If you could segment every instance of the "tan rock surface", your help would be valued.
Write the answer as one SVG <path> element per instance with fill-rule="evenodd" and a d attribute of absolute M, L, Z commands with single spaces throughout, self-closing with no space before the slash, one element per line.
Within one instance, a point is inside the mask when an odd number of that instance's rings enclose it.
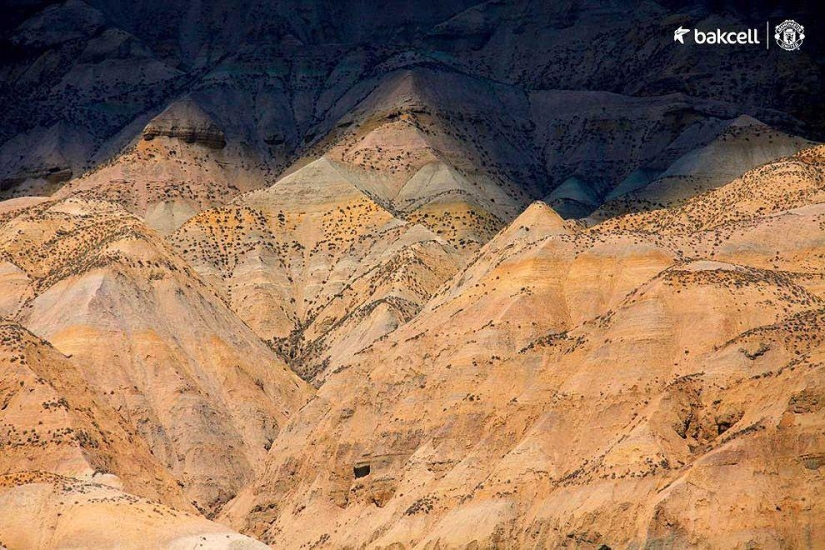
<path fill-rule="evenodd" d="M 461 261 L 451 244 L 424 227 L 403 221 L 365 195 L 336 163 L 324 157 L 276 182 L 272 187 L 241 196 L 229 207 L 203 212 L 170 237 L 176 248 L 213 287 L 219 289 L 233 309 L 262 338 L 291 359 L 292 366 L 307 379 L 321 375 L 333 356 L 354 354 L 410 319 L 444 281 L 456 272 Z"/>
<path fill-rule="evenodd" d="M 164 548 L 179 550 L 197 549 L 220 550 L 259 550 L 267 547 L 263 544 L 196 515 L 169 508 L 155 501 L 139 498 L 102 484 L 93 482 L 82 482 L 74 478 L 39 472 L 23 472 L 0 477 L 0 545 L 15 548 L 57 549 L 62 548 L 129 548 L 150 550 Z"/>
<path fill-rule="evenodd" d="M 21 306 L 11 315 L 75 362 L 88 384 L 102 394 L 144 440 L 154 455 L 175 478 L 194 505 L 209 513 L 230 498 L 258 470 L 259 462 L 287 418 L 307 399 L 308 389 L 290 370 L 250 331 L 168 246 L 139 220 L 113 204 L 72 199 L 8 213 L 0 232 L 4 256 L 28 275 L 29 285 L 15 285 Z"/>
<path fill-rule="evenodd" d="M 767 166 L 675 209 L 635 215 L 586 229 L 565 222 L 537 203 L 483 248 L 477 259 L 438 293 L 417 317 L 329 374 L 316 396 L 273 444 L 265 473 L 223 510 L 222 519 L 278 548 L 317 544 L 339 547 L 361 543 L 377 548 L 566 547 L 728 547 L 767 546 L 815 547 L 824 532 L 822 499 L 823 412 L 819 404 L 823 380 L 823 302 L 821 296 L 822 259 L 821 168 L 816 149 Z M 799 239 L 782 251 L 791 235 L 774 231 L 782 224 L 793 224 Z M 775 245 L 779 257 L 758 253 Z M 712 234 L 723 222 L 726 233 Z"/>

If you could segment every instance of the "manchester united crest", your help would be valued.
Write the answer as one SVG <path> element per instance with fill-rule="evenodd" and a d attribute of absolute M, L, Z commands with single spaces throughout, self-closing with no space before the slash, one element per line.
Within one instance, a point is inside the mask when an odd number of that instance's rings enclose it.
<path fill-rule="evenodd" d="M 793 20 L 787 20 L 776 26 L 774 37 L 777 44 L 785 50 L 790 51 L 799 49 L 805 37 L 804 32 L 804 27 Z"/>

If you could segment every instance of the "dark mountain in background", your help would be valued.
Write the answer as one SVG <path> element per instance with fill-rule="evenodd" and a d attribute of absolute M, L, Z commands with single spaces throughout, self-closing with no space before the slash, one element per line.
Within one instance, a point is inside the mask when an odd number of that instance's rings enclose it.
<path fill-rule="evenodd" d="M 433 80 L 426 108 L 445 111 L 447 118 L 460 115 L 441 103 L 440 91 L 455 95 L 466 89 L 489 96 L 483 117 L 489 128 L 512 127 L 509 139 L 520 143 L 520 158 L 506 160 L 487 150 L 490 165 L 514 162 L 524 167 L 521 171 L 499 165 L 505 176 L 540 199 L 572 179 L 589 199 L 562 207 L 567 215 L 584 216 L 629 175 L 639 170 L 649 173 L 663 171 L 680 153 L 713 140 L 726 122 L 744 113 L 782 131 L 814 139 L 823 137 L 821 41 L 815 31 L 820 14 L 812 2 L 793 12 L 759 4 L 616 2 L 441 2 L 435 5 L 401 0 L 377 8 L 370 2 L 133 2 L 72 0 L 59 3 L 11 2 L 2 35 L 1 98 L 6 108 L 0 116 L 0 177 L 6 190 L 34 177 L 50 181 L 49 188 L 104 161 L 133 140 L 152 117 L 183 96 L 191 98 L 214 118 L 229 139 L 274 178 L 296 159 L 318 148 L 357 103 L 403 70 L 451 77 L 452 90 Z M 747 28 L 787 17 L 802 18 L 812 29 L 801 53 L 745 47 L 716 48 L 678 47 L 671 38 L 675 26 Z M 619 129 L 624 113 L 616 110 L 618 98 L 600 97 L 605 124 L 614 126 L 609 144 L 576 124 L 579 105 L 594 106 L 594 101 L 548 102 L 545 97 L 559 91 L 604 92 L 635 98 L 634 116 L 650 115 L 660 127 L 659 148 L 616 165 L 592 166 L 605 149 L 632 149 L 640 136 L 635 123 Z M 560 165 L 553 156 L 572 141 L 585 142 L 584 163 Z M 496 97 L 502 93 L 522 103 L 516 111 Z M 469 95 L 458 100 L 462 110 L 479 98 Z"/>

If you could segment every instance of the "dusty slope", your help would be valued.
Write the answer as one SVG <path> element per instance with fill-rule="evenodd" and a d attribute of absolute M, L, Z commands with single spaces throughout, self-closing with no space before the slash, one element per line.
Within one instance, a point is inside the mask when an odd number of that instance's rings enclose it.
<path fill-rule="evenodd" d="M 359 86 L 367 95 L 346 94 L 330 103 L 327 119 L 339 122 L 307 149 L 311 153 L 268 190 L 235 201 L 249 208 L 212 211 L 194 219 L 171 238 L 181 253 L 226 297 L 233 309 L 263 338 L 291 359 L 292 368 L 318 383 L 331 362 L 341 362 L 406 321 L 421 308 L 435 289 L 452 273 L 445 252 L 461 267 L 506 222 L 513 219 L 540 190 L 529 185 L 544 169 L 533 160 L 538 154 L 530 137 L 532 116 L 543 122 L 536 134 L 556 174 L 624 174 L 640 163 L 651 166 L 679 156 L 725 128 L 725 122 L 707 120 L 714 109 L 731 110 L 728 106 L 679 97 L 629 98 L 613 94 L 537 93 L 529 97 L 514 88 L 428 67 L 405 68 L 413 61 L 399 57 L 385 68 L 386 73 Z M 421 224 L 452 247 L 425 245 L 428 250 L 397 261 L 380 252 L 395 238 L 382 224 L 392 218 L 397 231 L 407 231 L 398 223 Z M 589 182 L 570 178 L 549 197 L 553 205 L 572 204 Z M 616 108 L 591 125 L 579 119 L 593 116 L 593 96 Z M 363 202 L 373 213 L 353 219 L 346 209 L 352 201 Z M 596 187 L 586 212 L 592 210 L 612 184 L 606 180 Z M 628 141 L 646 143 L 629 159 L 621 157 Z M 379 289 L 390 278 L 407 280 L 398 291 Z M 414 242 L 433 240 L 425 231 L 417 230 Z M 412 277 L 403 271 L 410 265 L 425 266 Z M 595 160 L 606 139 L 612 144 L 608 152 Z M 470 103 L 462 100 L 469 89 L 476 99 Z M 352 283 L 366 272 L 371 282 Z M 691 117 L 678 117 L 686 108 L 694 113 Z M 346 248 L 357 234 L 357 246 Z M 356 257 L 361 271 L 352 272 Z M 559 152 L 557 142 L 570 144 Z"/>
<path fill-rule="evenodd" d="M 1 359 L 3 364 L 1 388 L 2 412 L 0 423 L 3 450 L 0 471 L 4 474 L 28 470 L 45 471 L 121 488 L 185 509 L 189 508 L 174 480 L 151 454 L 147 445 L 106 402 L 105 398 L 89 388 L 78 369 L 70 360 L 17 324 L 5 321 L 0 328 Z"/>
<path fill-rule="evenodd" d="M 222 302 L 158 236 L 130 214 L 110 203 L 85 201 L 75 198 L 6 213 L 0 233 L 0 241 L 8 265 L 17 268 L 4 292 L 13 297 L 7 313 L 67 356 L 71 356 L 88 384 L 102 394 L 148 444 L 151 451 L 183 487 L 189 501 L 206 512 L 213 512 L 258 471 L 258 462 L 288 417 L 308 397 L 305 386 Z"/>
<path fill-rule="evenodd" d="M 586 548 L 623 545 L 738 547 L 750 545 L 803 547 L 815 545 L 825 529 L 821 499 L 823 458 L 823 347 L 822 166 L 817 148 L 767 166 L 674 209 L 642 214 L 586 230 L 563 222 L 545 206 L 534 205 L 483 249 L 479 257 L 415 318 L 329 375 L 318 393 L 274 443 L 264 475 L 226 508 L 223 519 L 275 546 L 369 544 L 374 547 L 460 548 L 468 545 L 540 547 L 569 545 Z M 782 223 L 795 225 L 795 232 L 776 234 Z M 715 236 L 709 228 L 723 224 L 731 230 Z M 759 252 L 775 246 L 774 257 Z M 656 234 L 638 230 L 656 226 Z"/>
<path fill-rule="evenodd" d="M 252 539 L 233 532 L 223 526 L 193 514 L 169 508 L 155 501 L 137 497 L 96 482 L 82 482 L 75 478 L 40 472 L 21 472 L 0 477 L 0 546 L 11 548 L 129 548 L 150 550 L 159 548 L 180 549 L 200 548 L 218 550 L 261 550 L 268 547 Z"/>
<path fill-rule="evenodd" d="M 171 237 L 172 243 L 199 273 L 225 296 L 228 305 L 262 338 L 291 359 L 292 367 L 308 379 L 319 376 L 329 366 L 330 356 L 353 354 L 406 321 L 419 310 L 437 288 L 457 270 L 461 258 L 447 242 L 426 228 L 398 219 L 358 189 L 338 165 L 324 157 L 286 177 L 269 188 L 244 195 L 228 207 L 204 212 L 191 220 Z"/>
<path fill-rule="evenodd" d="M 239 4 L 231 1 L 12 0 L 0 29 L 0 192 L 17 198 L 0 203 L 0 316 L 0 400 L 0 547 L 257 547 L 205 518 L 218 518 L 279 548 L 336 547 L 815 547 L 823 536 L 823 328 L 825 211 L 822 148 L 787 157 L 823 130 L 821 46 L 809 38 L 802 53 L 742 49 L 727 57 L 671 43 L 672 28 L 760 26 L 777 12 L 764 2 L 733 3 L 718 17 L 714 3 L 604 1 L 392 2 L 382 11 L 361 1 Z M 669 204 L 671 208 L 609 220 L 593 228 L 561 219 L 585 216 L 628 189 L 637 195 L 596 212 L 596 218 Z M 816 14 L 810 2 L 794 15 L 802 20 Z M 312 391 L 288 366 L 320 388 Z"/>

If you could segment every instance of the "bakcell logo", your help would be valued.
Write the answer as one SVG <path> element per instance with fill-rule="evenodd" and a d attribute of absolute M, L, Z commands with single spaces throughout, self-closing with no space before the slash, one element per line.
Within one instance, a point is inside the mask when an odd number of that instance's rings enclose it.
<path fill-rule="evenodd" d="M 747 31 L 733 32 L 725 32 L 720 29 L 710 32 L 703 32 L 694 28 L 694 42 L 697 44 L 723 44 L 727 45 L 732 44 L 760 44 L 757 29 L 748 29 Z"/>
<path fill-rule="evenodd" d="M 760 40 L 760 31 L 756 27 L 743 30 L 729 30 L 717 28 L 712 30 L 703 30 L 696 28 L 691 29 L 680 26 L 674 30 L 673 41 L 682 45 L 686 45 L 686 37 L 690 36 L 692 31 L 693 44 L 700 45 L 760 45 L 765 44 L 766 49 L 770 47 L 771 39 L 781 48 L 788 51 L 799 50 L 805 37 L 803 26 L 792 20 L 786 20 L 775 27 L 773 35 L 770 34 L 770 23 L 765 24 L 765 41 Z"/>
<path fill-rule="evenodd" d="M 753 44 L 760 45 L 758 29 L 749 29 L 745 31 L 724 31 L 718 28 L 712 31 L 704 31 L 697 29 L 693 29 L 693 43 L 702 45 L 706 44 L 710 45 Z M 680 26 L 680 27 L 674 31 L 674 41 L 684 44 L 684 36 L 691 31 Z"/>

